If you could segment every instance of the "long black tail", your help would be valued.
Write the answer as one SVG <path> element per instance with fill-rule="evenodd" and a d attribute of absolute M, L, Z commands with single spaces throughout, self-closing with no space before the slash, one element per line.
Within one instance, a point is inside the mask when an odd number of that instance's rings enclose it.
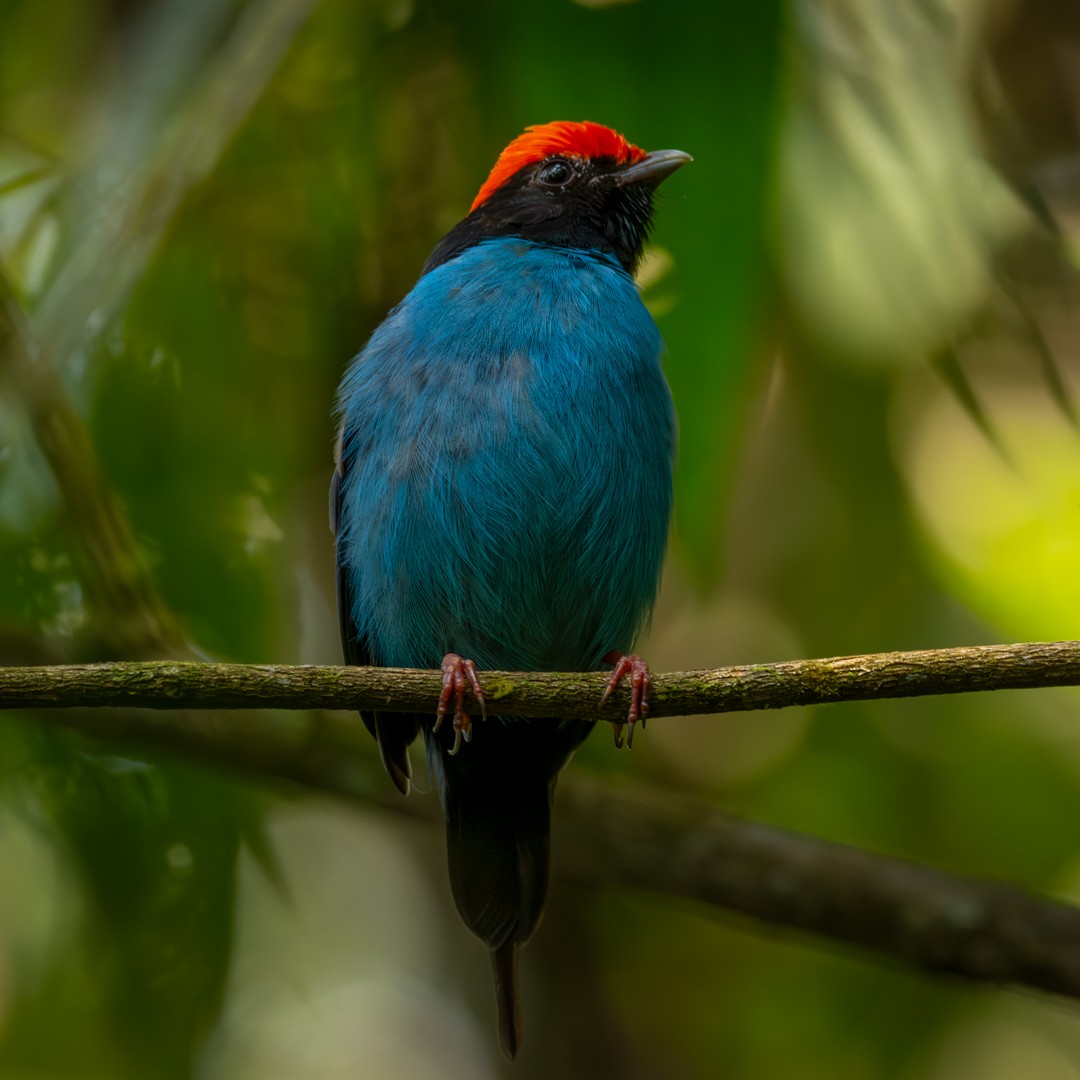
<path fill-rule="evenodd" d="M 514 1057 L 521 1042 L 521 1021 L 517 989 L 517 954 L 520 946 L 529 940 L 540 919 L 548 885 L 552 781 L 531 777 L 526 783 L 477 785 L 459 791 L 454 784 L 448 789 L 446 803 L 448 864 L 451 886 L 456 904 L 466 926 L 490 948 L 499 1016 L 500 1044 L 508 1057 Z"/>
<path fill-rule="evenodd" d="M 521 945 L 509 939 L 502 946 L 490 951 L 498 1015 L 498 1031 L 500 1046 L 505 1056 L 512 1061 L 515 1057 L 521 1044 L 523 1031 L 518 986 L 518 953 Z"/>
<path fill-rule="evenodd" d="M 522 1029 L 517 986 L 517 963 L 519 948 L 530 938 L 539 923 L 548 887 L 551 804 L 557 773 L 593 725 L 584 723 L 564 724 L 552 720 L 504 722 L 493 718 L 477 728 L 471 742 L 463 746 L 459 754 L 450 758 L 437 737 L 430 746 L 436 775 L 439 779 L 446 820 L 449 873 L 454 899 L 465 925 L 490 948 L 499 1018 L 500 1043 L 505 1054 L 513 1059 L 521 1043 Z"/>

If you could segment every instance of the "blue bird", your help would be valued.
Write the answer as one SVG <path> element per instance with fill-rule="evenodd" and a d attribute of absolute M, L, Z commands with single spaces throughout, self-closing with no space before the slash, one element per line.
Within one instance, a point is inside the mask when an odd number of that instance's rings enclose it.
<path fill-rule="evenodd" d="M 661 367 L 662 341 L 633 281 L 650 225 L 655 186 L 691 159 L 680 151 L 645 152 L 600 124 L 558 122 L 530 127 L 504 150 L 465 219 L 436 246 L 412 291 L 392 310 L 348 368 L 338 394 L 340 433 L 331 500 L 336 546 L 340 624 L 346 663 L 441 669 L 445 675 L 435 723 L 425 726 L 419 716 L 377 712 L 363 716 L 391 779 L 407 794 L 411 775 L 408 748 L 422 728 L 446 820 L 450 882 L 462 920 L 491 950 L 502 1049 L 512 1058 L 521 1042 L 516 957 L 539 921 L 547 888 L 551 801 L 557 775 L 593 722 L 496 718 L 477 728 L 464 708 L 468 689 L 487 713 L 479 669 L 595 671 L 614 663 L 608 693 L 627 675 L 631 682 L 630 735 L 648 710 L 649 668 L 629 651 L 655 599 L 669 525 L 675 440 L 675 413 Z"/>

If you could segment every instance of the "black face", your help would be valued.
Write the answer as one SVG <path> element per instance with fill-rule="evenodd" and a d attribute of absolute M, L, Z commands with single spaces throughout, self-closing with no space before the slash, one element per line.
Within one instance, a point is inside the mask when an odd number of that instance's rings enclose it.
<path fill-rule="evenodd" d="M 654 179 L 642 177 L 641 181 L 623 182 L 622 175 L 628 168 L 611 158 L 585 159 L 554 155 L 521 169 L 440 241 L 423 269 L 425 274 L 483 239 L 500 236 L 513 236 L 557 246 L 597 251 L 616 257 L 630 275 L 636 271 L 650 225 Z"/>

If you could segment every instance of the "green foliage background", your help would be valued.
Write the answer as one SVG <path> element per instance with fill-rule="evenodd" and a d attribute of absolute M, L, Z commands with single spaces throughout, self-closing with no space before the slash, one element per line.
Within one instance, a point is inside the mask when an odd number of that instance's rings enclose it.
<path fill-rule="evenodd" d="M 705 5 L 686 0 L 520 4 L 422 0 L 0 0 L 0 269 L 32 324 L 40 364 L 56 369 L 127 512 L 156 586 L 199 653 L 246 661 L 335 662 L 338 654 L 326 509 L 333 391 L 345 363 L 412 282 L 434 242 L 460 218 L 501 147 L 526 124 L 560 118 L 599 119 L 647 148 L 681 147 L 697 159 L 665 187 L 643 289 L 666 338 L 682 436 L 674 552 L 646 652 L 656 669 L 1076 634 L 1080 445 L 1066 407 L 1076 376 L 1069 191 L 1043 166 L 1075 160 L 1038 50 L 1077 31 L 1040 4 L 801 0 Z M 0 719 L 0 1074 L 5 1080 L 510 1075 L 496 1052 L 486 959 L 458 922 L 444 881 L 440 831 L 174 762 L 111 752 L 8 715 Z M 516 1077 L 1068 1078 L 1080 1075 L 1080 1024 L 1071 1013 L 1034 999 L 927 978 L 643 896 L 594 892 L 556 882 L 545 924 L 525 956 L 526 1047 Z M 656 722 L 629 757 L 597 734 L 571 767 L 642 778 L 779 825 L 1080 900 L 1080 744 L 1075 691 L 1051 691 Z M 0 663 L 114 656 L 117 634 L 81 574 L 67 506 L 34 438 L 28 385 L 0 359 Z"/>

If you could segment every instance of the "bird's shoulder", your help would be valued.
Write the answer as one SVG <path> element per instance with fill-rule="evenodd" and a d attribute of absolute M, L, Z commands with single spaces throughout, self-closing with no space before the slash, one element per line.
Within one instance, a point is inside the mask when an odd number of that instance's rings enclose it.
<path fill-rule="evenodd" d="M 501 343 L 525 335 L 535 342 L 577 331 L 589 331 L 601 335 L 616 327 L 628 335 L 641 328 L 651 338 L 655 329 L 633 280 L 614 257 L 598 252 L 555 246 L 514 237 L 501 237 L 480 242 L 424 274 L 386 322 L 386 331 L 434 343 L 462 333 L 493 334 Z"/>

